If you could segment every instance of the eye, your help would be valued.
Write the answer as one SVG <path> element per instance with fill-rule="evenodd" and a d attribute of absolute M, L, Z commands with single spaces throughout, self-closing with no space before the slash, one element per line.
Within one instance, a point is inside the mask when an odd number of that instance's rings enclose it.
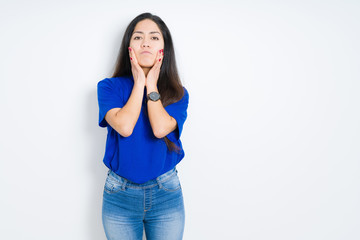
<path fill-rule="evenodd" d="M 153 37 L 153 39 L 159 40 L 159 38 L 157 37 Z"/>
<path fill-rule="evenodd" d="M 140 37 L 139 36 L 135 36 L 134 39 L 135 40 L 140 39 Z"/>

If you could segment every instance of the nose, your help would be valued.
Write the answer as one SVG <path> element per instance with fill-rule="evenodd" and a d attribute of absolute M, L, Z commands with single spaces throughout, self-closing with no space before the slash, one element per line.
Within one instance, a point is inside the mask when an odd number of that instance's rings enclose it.
<path fill-rule="evenodd" d="M 146 38 L 145 37 L 142 43 L 142 47 L 149 47 L 148 39 Z"/>

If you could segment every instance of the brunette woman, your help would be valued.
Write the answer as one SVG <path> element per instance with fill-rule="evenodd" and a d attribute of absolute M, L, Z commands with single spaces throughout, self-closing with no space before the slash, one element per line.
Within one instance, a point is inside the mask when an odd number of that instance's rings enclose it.
<path fill-rule="evenodd" d="M 184 151 L 180 139 L 184 123 L 187 117 L 187 112 L 189 97 L 187 90 L 182 86 L 176 67 L 174 48 L 170 32 L 166 25 L 161 18 L 150 13 L 143 13 L 132 20 L 128 26 L 123 37 L 115 70 L 112 77 L 101 80 L 97 85 L 99 109 L 99 126 L 108 128 L 106 147 L 103 162 L 109 168 L 103 194 L 102 219 L 105 232 L 108 239 L 142 239 L 144 229 L 148 240 L 174 240 L 182 239 L 185 221 L 185 214 L 182 190 L 176 166 L 184 157 Z"/>

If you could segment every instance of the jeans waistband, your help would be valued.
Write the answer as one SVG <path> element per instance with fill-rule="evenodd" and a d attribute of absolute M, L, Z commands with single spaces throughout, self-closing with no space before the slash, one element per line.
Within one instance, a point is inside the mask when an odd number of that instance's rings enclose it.
<path fill-rule="evenodd" d="M 144 189 L 153 187 L 157 185 L 161 185 L 161 183 L 165 181 L 173 175 L 177 173 L 178 172 L 175 166 L 174 168 L 163 174 L 159 176 L 155 179 L 153 179 L 141 184 L 133 182 L 132 181 L 120 176 L 114 172 L 110 169 L 109 168 L 108 175 L 110 175 L 120 183 L 123 187 L 123 188 L 127 187 L 139 189 Z"/>

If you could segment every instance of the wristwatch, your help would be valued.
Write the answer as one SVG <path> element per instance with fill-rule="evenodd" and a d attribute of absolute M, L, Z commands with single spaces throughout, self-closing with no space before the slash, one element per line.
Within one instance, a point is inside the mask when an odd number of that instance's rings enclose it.
<path fill-rule="evenodd" d="M 160 94 L 157 92 L 150 92 L 147 96 L 147 100 L 150 100 L 155 102 L 159 100 L 160 98 Z"/>

